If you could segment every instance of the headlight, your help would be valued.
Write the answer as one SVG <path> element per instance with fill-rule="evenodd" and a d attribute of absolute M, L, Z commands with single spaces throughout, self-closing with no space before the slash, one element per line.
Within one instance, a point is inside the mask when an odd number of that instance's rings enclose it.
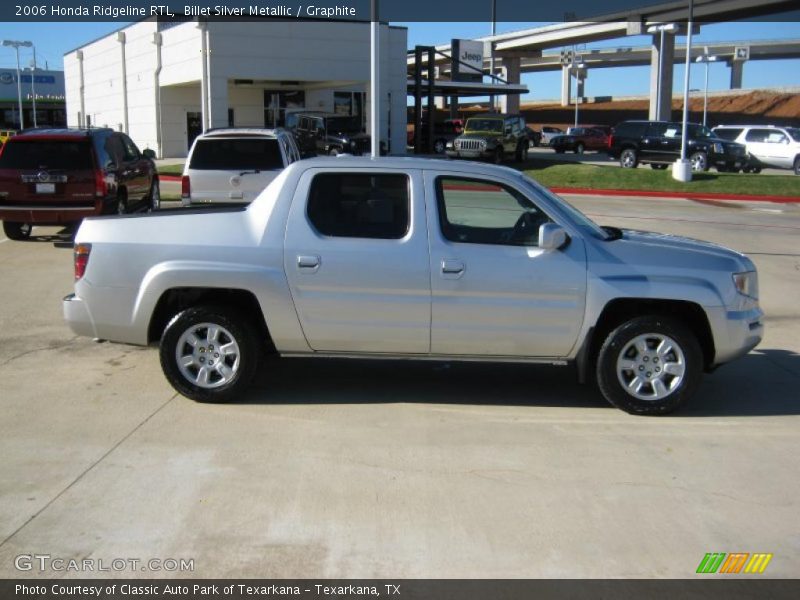
<path fill-rule="evenodd" d="M 758 299 L 758 286 L 757 271 L 747 271 L 749 272 L 734 273 L 733 276 L 734 285 L 739 293 L 754 299 Z"/>
<path fill-rule="evenodd" d="M 453 143 L 453 145 L 455 149 L 459 149 L 461 144 L 460 140 L 456 139 Z"/>
<path fill-rule="evenodd" d="M 723 154 L 724 152 L 724 148 L 722 144 L 720 143 L 714 143 L 713 146 L 714 152 L 718 154 Z"/>

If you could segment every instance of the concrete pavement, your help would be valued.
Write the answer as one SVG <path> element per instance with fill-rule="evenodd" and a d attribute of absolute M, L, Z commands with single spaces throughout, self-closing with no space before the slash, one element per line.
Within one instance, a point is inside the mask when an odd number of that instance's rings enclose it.
<path fill-rule="evenodd" d="M 239 405 L 203 406 L 176 395 L 161 374 L 156 350 L 74 338 L 61 319 L 60 298 L 72 289 L 71 249 L 54 245 L 56 229 L 36 229 L 36 242 L 0 241 L 0 280 L 4 282 L 0 319 L 0 577 L 39 577 L 61 573 L 15 570 L 15 556 L 37 553 L 66 558 L 194 559 L 194 572 L 124 570 L 111 576 L 374 577 L 691 577 L 706 552 L 774 552 L 766 577 L 800 577 L 800 479 L 797 474 L 800 415 L 800 256 L 797 249 L 800 215 L 797 206 L 721 205 L 683 201 L 574 197 L 573 202 L 602 223 L 701 237 L 747 252 L 758 265 L 767 329 L 765 342 L 748 356 L 705 377 L 695 400 L 681 414 L 663 418 L 635 418 L 606 405 L 595 389 L 576 384 L 571 369 L 549 367 L 275 359 L 267 363 L 251 393 Z"/>

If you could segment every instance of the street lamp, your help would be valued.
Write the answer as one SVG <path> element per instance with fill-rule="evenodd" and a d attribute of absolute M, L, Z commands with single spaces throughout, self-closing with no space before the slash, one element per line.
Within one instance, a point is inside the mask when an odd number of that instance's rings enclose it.
<path fill-rule="evenodd" d="M 574 125 L 577 129 L 579 120 L 579 108 L 580 96 L 579 83 L 580 79 L 579 77 L 580 71 L 586 67 L 586 64 L 582 62 L 578 63 L 575 63 L 573 58 L 573 63 L 571 67 L 575 73 L 576 82 L 575 89 L 576 87 L 575 98 L 575 110 Z"/>
<path fill-rule="evenodd" d="M 665 34 L 677 32 L 677 25 L 673 23 L 668 24 L 654 25 L 647 28 L 648 33 L 660 32 L 659 58 L 657 78 L 656 105 L 656 119 L 661 119 L 662 82 L 664 65 L 664 48 Z M 671 114 L 671 106 L 670 111 Z"/>
<path fill-rule="evenodd" d="M 21 84 L 21 80 L 19 56 L 19 47 L 31 47 L 33 44 L 29 41 L 3 40 L 3 46 L 8 47 L 14 47 L 16 51 L 16 62 L 18 102 L 20 130 L 24 129 L 24 124 L 22 104 Z"/>
<path fill-rule="evenodd" d="M 692 178 L 691 163 L 686 159 L 687 143 L 688 117 L 689 87 L 690 81 L 692 29 L 693 29 L 693 14 L 694 0 L 689 0 L 685 62 L 684 86 L 682 120 L 680 159 L 673 164 L 672 174 L 674 179 L 684 182 L 689 182 Z"/>
<path fill-rule="evenodd" d="M 717 55 L 708 55 L 708 49 L 707 45 L 704 49 L 704 53 L 696 58 L 696 63 L 705 63 L 705 83 L 704 94 L 703 117 L 703 126 L 707 125 L 708 82 L 709 74 L 709 63 L 718 61 Z"/>

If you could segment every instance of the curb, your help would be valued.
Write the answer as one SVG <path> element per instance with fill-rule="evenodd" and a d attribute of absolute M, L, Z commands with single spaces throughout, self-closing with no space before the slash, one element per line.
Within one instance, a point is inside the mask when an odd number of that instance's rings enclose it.
<path fill-rule="evenodd" d="M 681 199 L 686 200 L 708 200 L 754 202 L 791 203 L 800 203 L 800 197 L 792 196 L 764 195 L 754 195 L 711 193 L 686 193 L 675 191 L 656 191 L 600 189 L 560 187 L 551 187 L 551 191 L 558 194 L 610 196 Z"/>

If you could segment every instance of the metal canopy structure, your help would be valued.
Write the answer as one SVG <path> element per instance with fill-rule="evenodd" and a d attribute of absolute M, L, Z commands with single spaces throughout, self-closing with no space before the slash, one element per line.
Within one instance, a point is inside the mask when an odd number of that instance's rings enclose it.
<path fill-rule="evenodd" d="M 514 94 L 523 94 L 528 93 L 529 89 L 525 84 L 506 84 L 433 80 L 433 86 L 434 95 L 441 96 L 473 97 L 493 95 Z M 408 79 L 408 91 L 409 95 L 415 94 L 415 79 Z M 427 89 L 429 83 L 427 79 L 422 78 L 421 81 L 422 86 Z"/>

